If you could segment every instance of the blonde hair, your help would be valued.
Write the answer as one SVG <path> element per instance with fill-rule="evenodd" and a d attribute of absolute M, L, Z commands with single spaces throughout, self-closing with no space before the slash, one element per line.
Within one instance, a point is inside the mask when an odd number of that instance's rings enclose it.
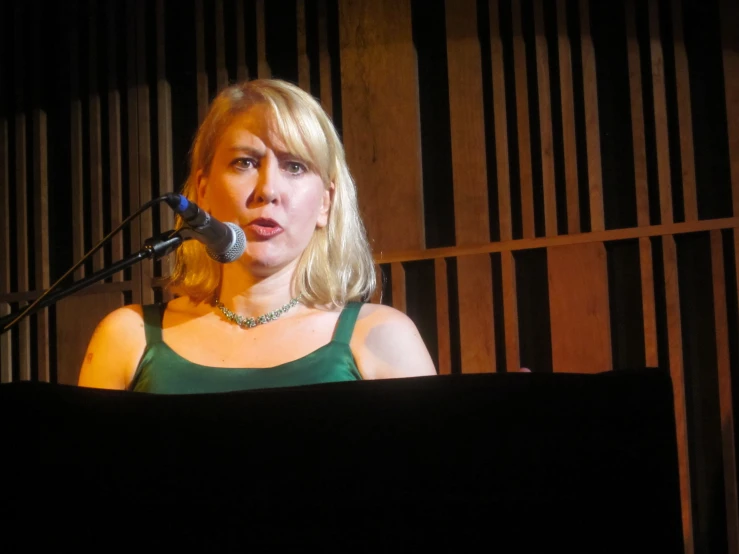
<path fill-rule="evenodd" d="M 282 80 L 260 79 L 228 86 L 218 94 L 198 130 L 190 154 L 190 173 L 181 193 L 191 200 L 197 201 L 197 176 L 200 171 L 208 175 L 219 139 L 236 117 L 255 105 L 261 104 L 268 108 L 275 130 L 291 153 L 304 160 L 321 178 L 327 190 L 333 182 L 334 189 L 327 225 L 315 231 L 300 259 L 293 277 L 293 294 L 302 294 L 302 302 L 312 306 L 342 306 L 351 301 L 369 300 L 376 286 L 375 269 L 364 226 L 359 214 L 355 184 L 347 166 L 343 146 L 332 123 L 317 101 L 312 96 L 296 86 Z M 221 279 L 220 265 L 207 256 L 204 245 L 196 241 L 186 241 L 177 250 L 168 286 L 174 293 L 187 296 L 196 303 L 213 300 Z M 177 229 L 183 225 L 178 217 Z"/>

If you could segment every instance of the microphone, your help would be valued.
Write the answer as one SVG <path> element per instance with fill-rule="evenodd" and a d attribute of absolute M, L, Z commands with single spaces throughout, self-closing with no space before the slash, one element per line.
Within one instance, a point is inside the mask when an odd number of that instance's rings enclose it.
<path fill-rule="evenodd" d="M 220 263 L 230 263 L 240 258 L 246 247 L 246 238 L 243 230 L 236 224 L 229 222 L 223 223 L 212 217 L 184 196 L 176 193 L 165 194 L 165 201 L 175 212 L 181 216 L 188 229 L 183 229 L 185 238 L 194 238 L 206 246 L 206 253 L 214 260 Z"/>

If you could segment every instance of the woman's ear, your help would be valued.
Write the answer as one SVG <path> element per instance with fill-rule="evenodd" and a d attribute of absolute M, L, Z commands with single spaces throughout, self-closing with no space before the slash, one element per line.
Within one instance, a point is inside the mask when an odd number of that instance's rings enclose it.
<path fill-rule="evenodd" d="M 196 174 L 196 202 L 200 208 L 206 211 L 210 211 L 207 200 L 207 186 L 208 182 L 207 177 L 202 170 L 198 170 Z"/>
<path fill-rule="evenodd" d="M 317 228 L 322 228 L 327 225 L 335 190 L 335 186 L 333 182 L 327 187 L 323 191 L 320 209 L 316 225 Z"/>

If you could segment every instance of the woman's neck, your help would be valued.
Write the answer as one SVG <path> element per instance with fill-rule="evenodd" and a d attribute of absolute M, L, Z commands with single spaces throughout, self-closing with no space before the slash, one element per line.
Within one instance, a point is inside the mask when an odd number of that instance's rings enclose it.
<path fill-rule="evenodd" d="M 295 266 L 291 265 L 280 269 L 273 273 L 265 276 L 257 276 L 237 263 L 222 265 L 221 282 L 219 294 L 219 300 L 228 308 L 240 315 L 254 317 L 267 313 L 281 307 L 289 302 L 293 297 L 292 282 Z"/>

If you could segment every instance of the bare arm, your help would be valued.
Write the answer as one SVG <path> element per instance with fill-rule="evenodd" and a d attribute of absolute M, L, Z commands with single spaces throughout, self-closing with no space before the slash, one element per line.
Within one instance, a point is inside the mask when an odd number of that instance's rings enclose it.
<path fill-rule="evenodd" d="M 78 382 L 79 386 L 95 388 L 125 390 L 132 379 L 139 360 L 144 350 L 146 343 L 143 320 L 142 306 L 126 306 L 111 312 L 98 325 L 90 341 L 81 369 Z"/>
<path fill-rule="evenodd" d="M 368 304 L 362 307 L 351 342 L 351 346 L 360 371 L 365 379 L 379 379 L 434 375 L 436 371 L 428 351 L 413 321 L 400 311 L 383 305 Z"/>

